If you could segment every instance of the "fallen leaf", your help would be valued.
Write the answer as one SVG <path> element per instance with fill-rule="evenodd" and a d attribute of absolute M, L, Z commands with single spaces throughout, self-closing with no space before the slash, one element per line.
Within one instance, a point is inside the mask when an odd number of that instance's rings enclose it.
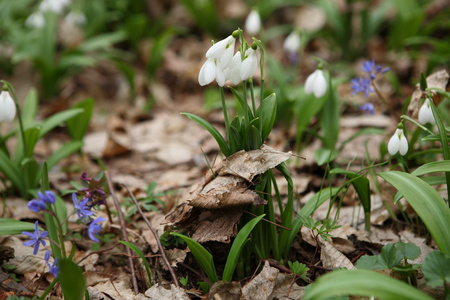
<path fill-rule="evenodd" d="M 173 284 L 170 285 L 170 289 L 167 289 L 163 287 L 158 284 L 156 284 L 146 291 L 144 295 L 148 297 L 148 299 L 157 300 L 189 300 L 190 298 L 184 289 L 180 288 L 177 287 Z"/>

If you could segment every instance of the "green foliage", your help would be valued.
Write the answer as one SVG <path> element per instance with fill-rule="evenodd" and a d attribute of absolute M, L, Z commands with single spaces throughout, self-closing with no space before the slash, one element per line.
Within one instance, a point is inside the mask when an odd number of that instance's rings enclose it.
<path fill-rule="evenodd" d="M 323 221 L 321 220 L 314 221 L 314 219 L 310 216 L 306 218 L 304 218 L 303 222 L 304 226 L 312 230 L 315 235 L 321 236 L 324 240 L 329 241 L 332 236 L 332 235 L 328 233 L 338 228 L 342 227 L 342 225 L 337 225 L 337 220 L 333 220 L 327 219 Z"/>
<path fill-rule="evenodd" d="M 288 261 L 288 264 L 293 273 L 301 278 L 305 281 L 308 281 L 307 276 L 307 271 L 310 269 L 304 264 L 300 263 L 297 261 L 296 260 L 293 264 L 291 261 Z"/>
<path fill-rule="evenodd" d="M 58 277 L 59 281 L 60 281 L 64 296 L 65 299 L 70 300 L 81 300 L 85 297 L 86 284 L 86 280 L 80 267 L 70 259 L 63 258 L 58 260 L 58 265 L 60 269 L 60 273 Z"/>
<path fill-rule="evenodd" d="M 158 209 L 155 204 L 160 204 L 158 205 L 164 206 L 164 202 L 159 198 L 165 195 L 163 192 L 155 192 L 155 189 L 158 183 L 154 182 L 150 182 L 147 186 L 146 196 L 137 199 L 138 203 L 147 211 L 157 211 Z M 131 198 L 125 198 L 123 203 L 120 204 L 126 206 L 127 216 L 131 216 L 137 213 L 137 208 Z"/>
<path fill-rule="evenodd" d="M 172 235 L 170 231 L 165 231 L 160 237 L 161 244 L 166 247 L 179 247 L 179 245 L 184 245 L 185 243 L 185 241 L 180 237 L 173 235 Z M 174 230 L 178 229 L 179 228 L 174 228 Z"/>
<path fill-rule="evenodd" d="M 317 281 L 315 281 L 305 293 L 303 299 L 306 300 L 318 300 L 341 295 L 353 295 L 358 296 L 373 297 L 386 300 L 395 300 L 399 299 L 412 300 L 431 300 L 431 297 L 419 290 L 403 282 L 380 274 L 373 271 L 365 270 L 337 270 L 321 276 Z"/>
<path fill-rule="evenodd" d="M 72 107 L 75 108 L 79 108 L 83 110 L 80 114 L 70 119 L 66 122 L 69 133 L 72 139 L 76 141 L 82 141 L 85 134 L 88 128 L 92 115 L 94 107 L 94 99 L 89 98 L 79 102 Z"/>
<path fill-rule="evenodd" d="M 34 231 L 34 224 L 28 222 L 24 222 L 13 219 L 5 218 L 0 218 L 0 236 L 3 235 L 13 235 L 20 234 L 24 231 Z M 42 229 L 41 227 L 40 230 Z"/>
<path fill-rule="evenodd" d="M 429 254 L 426 259 L 422 267 L 422 272 L 424 273 L 428 286 L 435 287 L 443 285 L 447 285 L 450 281 L 450 257 L 447 255 L 439 251 L 434 251 Z M 447 293 L 447 297 L 449 296 L 447 287 L 446 289 Z"/>
<path fill-rule="evenodd" d="M 152 286 L 152 278 L 150 268 L 148 264 L 147 260 L 142 251 L 135 245 L 129 242 L 125 241 L 118 241 L 129 248 L 137 254 L 141 259 L 145 267 L 149 280 L 149 286 Z"/>
<path fill-rule="evenodd" d="M 184 276 L 186 277 L 180 277 L 179 279 L 180 283 L 184 286 L 187 286 L 188 282 L 188 275 Z"/>

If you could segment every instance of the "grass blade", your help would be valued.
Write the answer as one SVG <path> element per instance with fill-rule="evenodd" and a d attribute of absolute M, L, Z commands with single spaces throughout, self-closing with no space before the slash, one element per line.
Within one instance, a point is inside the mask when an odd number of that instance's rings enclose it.
<path fill-rule="evenodd" d="M 149 278 L 149 285 L 152 286 L 152 278 L 150 268 L 148 264 L 147 260 L 142 251 L 135 245 L 129 242 L 125 241 L 118 241 L 129 248 L 137 254 L 142 260 L 148 276 Z"/>

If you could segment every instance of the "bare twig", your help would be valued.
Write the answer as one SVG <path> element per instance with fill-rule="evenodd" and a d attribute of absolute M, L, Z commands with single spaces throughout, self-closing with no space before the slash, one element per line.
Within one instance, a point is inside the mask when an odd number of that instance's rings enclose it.
<path fill-rule="evenodd" d="M 115 193 L 113 185 L 108 171 L 106 171 L 105 174 L 108 184 L 109 189 L 115 205 L 121 226 L 122 233 L 123 237 L 124 240 L 128 242 L 128 238 L 126 228 L 125 222 L 121 208 L 119 202 Z M 126 246 L 126 250 L 129 256 L 128 255 L 128 260 L 130 265 L 132 281 L 133 283 L 134 291 L 136 295 L 139 293 L 134 264 L 131 251 L 132 250 L 127 247 Z"/>
<path fill-rule="evenodd" d="M 170 272 L 173 280 L 176 287 L 179 287 L 178 279 L 177 278 L 172 267 L 171 266 L 168 260 L 163 247 L 160 241 L 159 237 L 157 233 L 153 228 L 148 220 L 143 213 L 137 201 L 132 193 L 126 184 L 122 184 L 127 190 L 138 210 L 140 214 L 149 228 L 153 234 L 157 243 L 159 249 L 161 253 L 162 258 Z"/>

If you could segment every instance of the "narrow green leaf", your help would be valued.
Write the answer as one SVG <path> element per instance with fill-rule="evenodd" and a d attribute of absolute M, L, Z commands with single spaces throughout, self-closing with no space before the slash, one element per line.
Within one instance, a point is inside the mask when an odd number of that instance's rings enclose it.
<path fill-rule="evenodd" d="M 437 192 L 436 190 L 422 180 L 415 176 L 407 173 L 397 171 L 381 172 L 378 175 L 393 185 L 399 192 L 403 194 L 405 198 L 410 204 L 421 218 L 430 232 L 436 243 L 441 251 L 449 256 L 450 252 L 450 212 L 443 199 Z"/>
<path fill-rule="evenodd" d="M 370 297 L 374 296 L 376 298 L 386 300 L 396 300 L 400 299 L 407 300 L 433 300 L 431 297 L 419 290 L 403 282 L 390 277 L 385 276 L 376 272 L 367 270 L 336 270 L 320 277 L 305 293 L 303 300 L 320 300 L 341 295 L 352 295 Z"/>
<path fill-rule="evenodd" d="M 275 122 L 277 110 L 277 105 L 276 94 L 272 93 L 263 100 L 262 108 L 262 112 L 257 111 L 261 117 L 259 118 L 263 121 L 262 128 L 261 137 L 263 142 L 268 137 L 272 129 Z"/>
<path fill-rule="evenodd" d="M 414 171 L 410 174 L 417 176 L 420 176 L 426 174 L 438 172 L 450 172 L 450 160 L 444 160 L 442 161 L 436 161 L 428 163 L 425 164 L 419 167 Z"/>
<path fill-rule="evenodd" d="M 35 88 L 31 88 L 27 94 L 26 98 L 25 98 L 23 106 L 21 110 L 22 116 L 23 125 L 26 129 L 34 123 L 34 119 L 37 113 L 38 100 L 38 96 L 37 92 Z"/>
<path fill-rule="evenodd" d="M 66 121 L 67 127 L 70 134 L 73 140 L 82 140 L 88 128 L 89 124 L 92 114 L 94 106 L 94 101 L 92 98 L 88 98 L 74 105 L 73 108 L 78 108 L 83 109 L 83 112 L 72 118 Z"/>
<path fill-rule="evenodd" d="M 190 113 L 180 113 L 183 115 L 196 122 L 208 131 L 214 138 L 217 142 L 222 152 L 225 156 L 228 156 L 232 154 L 230 151 L 229 147 L 222 135 L 219 132 L 219 131 L 208 122 L 202 118 Z"/>
<path fill-rule="evenodd" d="M 149 285 L 152 286 L 152 278 L 150 268 L 149 266 L 146 258 L 140 249 L 135 245 L 129 242 L 125 241 L 118 241 L 129 248 L 133 251 L 141 258 L 149 278 Z"/>
<path fill-rule="evenodd" d="M 48 118 L 43 122 L 41 126 L 41 130 L 39 134 L 39 139 L 41 138 L 50 131 L 61 124 L 62 123 L 71 118 L 83 112 L 83 109 L 68 109 L 70 110 L 63 111 L 55 114 Z"/>
<path fill-rule="evenodd" d="M 52 169 L 53 167 L 59 163 L 59 161 L 73 153 L 74 153 L 79 150 L 83 146 L 83 142 L 81 141 L 74 141 L 65 144 L 51 155 L 46 161 L 48 166 L 48 169 Z"/>
<path fill-rule="evenodd" d="M 181 238 L 185 241 L 189 248 L 191 252 L 199 263 L 202 268 L 212 283 L 218 282 L 218 277 L 216 271 L 213 258 L 212 256 L 203 246 L 193 239 L 179 233 L 171 232 L 171 234 L 177 236 Z"/>
<path fill-rule="evenodd" d="M 236 237 L 229 252 L 227 260 L 225 266 L 223 274 L 222 280 L 229 282 L 231 279 L 234 272 L 243 247 L 246 242 L 248 237 L 256 225 L 265 215 L 264 214 L 257 217 L 248 222 L 239 232 Z"/>
<path fill-rule="evenodd" d="M 34 232 L 34 224 L 32 223 L 19 221 L 14 219 L 4 218 L 0 218 L 0 235 L 12 235 L 21 234 L 23 231 L 27 231 Z"/>
<path fill-rule="evenodd" d="M 24 197 L 26 193 L 26 188 L 25 183 L 23 179 L 23 175 L 20 170 L 10 159 L 3 151 L 0 151 L 0 170 L 11 182 L 21 193 Z"/>
<path fill-rule="evenodd" d="M 62 290 L 64 295 L 64 299 L 69 300 L 81 300 L 85 297 L 86 284 L 86 280 L 83 274 L 82 270 L 76 263 L 69 259 L 59 258 L 57 265 L 59 266 L 60 270 L 58 277 L 60 281 Z"/>
<path fill-rule="evenodd" d="M 37 125 L 36 127 L 29 128 L 25 130 L 24 135 L 27 147 L 26 152 L 27 157 L 32 157 L 34 152 L 34 149 L 35 145 L 39 138 L 40 129 Z"/>

